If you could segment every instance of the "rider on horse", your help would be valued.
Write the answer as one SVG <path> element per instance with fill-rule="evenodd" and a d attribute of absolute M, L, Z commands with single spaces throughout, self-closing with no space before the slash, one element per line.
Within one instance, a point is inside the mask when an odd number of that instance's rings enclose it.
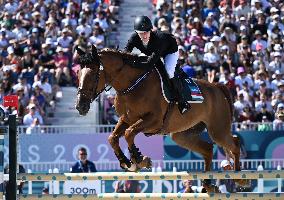
<path fill-rule="evenodd" d="M 164 72 L 166 68 L 166 75 L 163 76 L 169 84 L 172 91 L 175 91 L 176 99 L 178 103 L 178 107 L 181 114 L 183 114 L 189 110 L 190 106 L 185 99 L 184 95 L 182 92 L 183 85 L 179 76 L 175 76 L 175 70 L 177 65 L 177 61 L 179 56 L 178 51 L 178 46 L 175 38 L 172 34 L 159 31 L 153 31 L 151 30 L 153 27 L 150 19 L 146 16 L 140 16 L 135 19 L 134 26 L 135 31 L 130 38 L 125 48 L 125 51 L 132 52 L 133 48 L 135 47 L 143 53 L 148 56 L 146 61 L 136 60 L 131 63 L 134 67 L 149 69 L 152 68 L 156 64 L 157 66 L 161 66 L 161 58 L 163 58 L 165 67 L 160 67 Z"/>

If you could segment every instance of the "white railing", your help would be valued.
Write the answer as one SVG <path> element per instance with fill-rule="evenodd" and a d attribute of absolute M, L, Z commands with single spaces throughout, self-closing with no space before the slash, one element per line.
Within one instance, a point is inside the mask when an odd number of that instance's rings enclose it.
<path fill-rule="evenodd" d="M 44 125 L 40 127 L 41 132 L 49 134 L 62 134 L 66 133 L 75 134 L 83 134 L 102 133 L 108 133 L 112 132 L 115 126 L 116 125 L 86 125 L 82 126 L 74 125 Z M 18 133 L 21 134 L 26 133 L 26 128 L 27 130 L 28 126 L 18 126 Z"/>
<path fill-rule="evenodd" d="M 43 132 L 49 134 L 61 134 L 65 133 L 78 134 L 103 133 L 108 133 L 112 132 L 115 126 L 116 125 L 86 125 L 82 126 L 78 125 L 44 125 L 40 127 L 41 132 Z M 232 130 L 235 131 L 257 131 L 259 126 L 262 125 L 266 124 L 272 131 L 273 129 L 273 123 L 269 122 L 267 123 L 233 123 L 232 126 Z M 18 133 L 23 134 L 21 133 L 26 133 L 26 128 L 27 130 L 28 126 L 18 126 Z M 284 129 L 284 122 L 283 124 L 283 131 Z"/>
<path fill-rule="evenodd" d="M 204 161 L 202 160 L 152 160 L 152 167 L 162 167 L 166 171 L 170 171 L 175 167 L 179 170 L 190 170 L 195 171 L 204 169 Z M 75 162 L 54 163 L 56 162 L 41 162 L 37 163 L 25 162 L 20 162 L 24 167 L 26 169 L 30 169 L 35 172 L 46 172 L 50 169 L 57 168 L 64 172 L 69 172 L 71 167 Z M 284 168 L 284 159 L 245 159 L 241 161 L 241 165 L 243 169 L 252 170 L 256 170 L 259 165 L 261 165 L 267 169 L 276 169 L 278 165 Z M 120 166 L 118 161 L 99 161 L 95 163 L 98 171 L 114 171 L 121 170 Z M 212 165 L 212 170 L 220 170 L 220 162 L 223 160 L 213 160 Z"/>

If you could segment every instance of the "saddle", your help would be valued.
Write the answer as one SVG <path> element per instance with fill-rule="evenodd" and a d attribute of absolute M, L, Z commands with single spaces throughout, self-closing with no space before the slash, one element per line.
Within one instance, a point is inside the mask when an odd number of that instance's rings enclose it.
<path fill-rule="evenodd" d="M 182 86 L 182 90 L 185 100 L 189 103 L 202 103 L 204 99 L 204 98 L 196 82 L 185 73 L 181 70 L 176 70 L 175 76 L 178 76 L 178 78 L 181 82 Z M 177 101 L 175 91 L 172 91 L 170 84 L 167 80 L 166 74 L 162 74 L 164 70 L 162 70 L 156 67 L 156 69 L 159 75 L 161 82 L 162 92 L 165 99 L 168 103 L 176 102 Z"/>

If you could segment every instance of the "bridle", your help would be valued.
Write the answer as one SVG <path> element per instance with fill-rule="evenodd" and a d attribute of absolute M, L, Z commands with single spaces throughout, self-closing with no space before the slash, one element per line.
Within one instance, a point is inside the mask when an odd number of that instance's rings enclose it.
<path fill-rule="evenodd" d="M 112 88 L 111 84 L 114 79 L 115 81 L 115 77 L 113 78 L 109 81 L 107 81 L 107 76 L 100 58 L 98 56 L 98 62 L 99 66 L 97 72 L 94 74 L 96 74 L 95 79 L 95 83 L 94 81 L 95 87 L 91 90 L 85 90 L 81 87 L 78 87 L 77 95 L 80 95 L 89 100 L 90 100 L 89 103 L 93 102 L 103 91 L 107 92 Z M 102 89 L 97 92 L 96 93 L 98 86 L 99 81 L 102 71 L 104 75 L 105 80 L 109 83 L 105 85 Z M 120 67 L 117 75 L 120 73 L 124 64 L 124 62 L 121 67 Z M 84 67 L 85 68 L 87 68 L 86 63 Z M 91 70 L 93 70 L 92 68 Z"/>

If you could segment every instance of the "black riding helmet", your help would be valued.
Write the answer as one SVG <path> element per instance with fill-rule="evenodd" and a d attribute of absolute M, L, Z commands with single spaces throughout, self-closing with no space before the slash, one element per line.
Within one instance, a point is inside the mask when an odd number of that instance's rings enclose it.
<path fill-rule="evenodd" d="M 134 22 L 134 30 L 137 31 L 149 31 L 153 28 L 151 20 L 146 16 L 139 16 L 138 18 L 137 16 Z"/>

